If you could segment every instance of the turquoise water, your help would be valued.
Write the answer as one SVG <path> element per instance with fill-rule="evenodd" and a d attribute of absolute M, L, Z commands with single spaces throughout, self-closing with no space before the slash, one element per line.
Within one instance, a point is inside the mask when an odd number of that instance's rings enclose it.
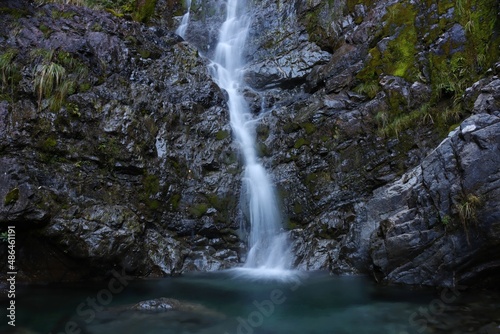
<path fill-rule="evenodd" d="M 267 280 L 238 277 L 229 271 L 206 274 L 191 274 L 180 277 L 151 280 L 133 281 L 113 279 L 98 285 L 92 284 L 51 285 L 18 287 L 16 298 L 16 332 L 6 325 L 6 321 L 0 325 L 0 333 L 119 333 L 123 334 L 140 333 L 180 334 L 185 333 L 228 334 L 306 334 L 347 333 L 392 333 L 396 334 L 419 333 L 500 333 L 494 322 L 500 324 L 500 300 L 492 293 L 481 294 L 447 289 L 413 289 L 402 287 L 390 287 L 378 285 L 363 277 L 337 277 L 322 273 L 304 273 L 290 277 L 287 281 Z M 158 312 L 130 311 L 126 308 L 142 301 L 157 299 L 163 297 L 174 298 L 188 304 L 183 309 Z"/>

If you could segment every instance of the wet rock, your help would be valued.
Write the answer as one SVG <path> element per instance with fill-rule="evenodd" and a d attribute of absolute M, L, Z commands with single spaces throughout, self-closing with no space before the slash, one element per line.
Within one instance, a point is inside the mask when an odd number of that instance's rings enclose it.
<path fill-rule="evenodd" d="M 433 52 L 439 55 L 448 54 L 453 54 L 457 52 L 464 51 L 466 41 L 465 30 L 460 24 L 456 23 L 447 31 L 443 33 L 431 47 Z M 445 50 L 445 48 L 448 49 L 450 50 Z"/>
<path fill-rule="evenodd" d="M 156 299 L 152 300 L 142 301 L 138 303 L 131 306 L 122 307 L 121 310 L 128 311 L 151 312 L 158 312 L 179 311 L 197 313 L 219 317 L 225 317 L 220 313 L 205 307 L 204 305 L 177 300 L 179 299 L 167 298 L 163 297 Z"/>
<path fill-rule="evenodd" d="M 380 278 L 392 282 L 411 284 L 444 285 L 451 286 L 457 284 L 490 284 L 483 281 L 485 276 L 490 276 L 487 282 L 498 273 L 497 260 L 486 255 L 490 251 L 499 247 L 497 236 L 499 217 L 500 213 L 492 202 L 499 190 L 498 173 L 498 153 L 500 140 L 498 137 L 500 121 L 499 115 L 479 114 L 469 118 L 455 131 L 413 171 L 405 175 L 391 186 L 381 189 L 367 205 L 367 215 L 374 218 L 367 220 L 374 232 L 370 242 L 371 256 L 375 270 L 380 274 Z M 464 212 L 466 206 L 468 211 Z"/>
<path fill-rule="evenodd" d="M 492 112 L 500 110 L 500 104 L 499 106 L 500 96 L 500 80 L 497 79 L 487 84 L 479 90 L 480 94 L 479 95 L 474 103 L 473 109 L 475 113 L 486 112 Z"/>
<path fill-rule="evenodd" d="M 192 45 L 182 42 L 173 33 L 117 18 L 107 13 L 69 5 L 49 4 L 33 7 L 26 2 L 26 7 L 34 13 L 20 18 L 19 32 L 14 34 L 10 28 L 18 19 L 2 11 L 1 48 L 16 50 L 14 61 L 22 78 L 14 89 L 14 98 L 0 102 L 0 197 L 0 221 L 3 226 L 15 224 L 20 231 L 20 255 L 19 262 L 24 264 L 21 280 L 73 280 L 104 277 L 109 268 L 121 267 L 134 276 L 163 276 L 180 272 L 191 249 L 190 240 L 176 230 L 188 218 L 200 219 L 199 230 L 208 237 L 214 249 L 199 249 L 194 257 L 206 259 L 191 269 L 196 270 L 214 269 L 236 263 L 240 241 L 232 238 L 237 228 L 231 217 L 237 214 L 237 202 L 228 200 L 238 182 L 238 161 L 231 144 L 224 94 L 211 79 L 207 62 Z M 40 95 L 33 89 L 34 69 L 50 62 L 63 67 L 74 88 L 63 95 L 61 106 L 53 106 L 53 96 Z M 53 255 L 53 263 L 29 266 L 37 260 L 35 247 Z M 199 204 L 217 207 L 216 211 L 194 212 Z M 210 214 L 210 224 L 201 219 Z"/>
<path fill-rule="evenodd" d="M 330 58 L 329 54 L 320 50 L 319 48 L 311 45 L 306 45 L 300 49 L 287 52 L 281 57 L 277 57 L 271 60 L 267 60 L 247 66 L 245 70 L 246 80 L 251 86 L 258 89 L 278 87 L 286 88 L 298 85 L 304 82 L 306 77 L 314 66 L 324 63 Z"/>

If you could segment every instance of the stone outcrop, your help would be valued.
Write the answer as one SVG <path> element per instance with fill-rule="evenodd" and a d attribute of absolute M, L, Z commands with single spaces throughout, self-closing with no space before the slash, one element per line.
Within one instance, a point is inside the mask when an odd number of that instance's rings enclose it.
<path fill-rule="evenodd" d="M 476 114 L 467 119 L 440 144 L 421 164 L 392 184 L 376 191 L 373 197 L 366 205 L 367 229 L 375 229 L 371 239 L 361 241 L 368 244 L 375 273 L 385 280 L 409 284 L 446 285 L 465 284 L 473 282 L 493 286 L 500 273 L 499 261 L 493 254 L 497 253 L 499 248 L 500 214 L 497 203 L 500 192 L 500 115 L 498 111 L 491 114 Z"/>
<path fill-rule="evenodd" d="M 210 78 L 206 60 L 198 56 L 198 51 L 173 33 L 116 18 L 109 14 L 74 6 L 48 5 L 18 9 L 13 5 L 12 12 L 19 10 L 21 17 L 2 13 L 1 50 L 12 50 L 11 70 L 13 81 L 3 82 L 0 109 L 0 179 L 0 218 L 2 226 L 13 225 L 17 227 L 19 279 L 66 280 L 103 276 L 116 265 L 137 276 L 174 274 L 187 270 L 219 269 L 237 264 L 242 245 L 237 235 L 235 190 L 237 186 L 238 159 L 232 147 L 223 93 Z M 48 68 L 62 68 L 64 76 L 59 83 L 50 82 L 52 92 L 44 93 L 46 87 L 36 86 L 37 80 L 48 81 Z M 64 93 L 64 85 L 72 86 Z"/>

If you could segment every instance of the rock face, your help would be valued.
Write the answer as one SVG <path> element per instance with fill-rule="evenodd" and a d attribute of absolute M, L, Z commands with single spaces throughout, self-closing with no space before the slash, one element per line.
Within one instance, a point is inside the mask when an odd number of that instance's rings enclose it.
<path fill-rule="evenodd" d="M 499 279 L 500 269 L 498 260 L 494 255 L 499 249 L 500 214 L 497 203 L 500 193 L 500 115 L 497 110 L 494 114 L 476 114 L 467 119 L 454 131 L 417 167 L 389 186 L 377 190 L 365 208 L 368 218 L 366 225 L 376 229 L 369 242 L 371 259 L 376 273 L 386 280 L 410 284 L 445 285 L 453 286 L 456 282 L 467 283 L 475 280 L 489 286 Z"/>
<path fill-rule="evenodd" d="M 500 72 L 495 0 L 468 2 L 461 7 L 451 1 L 304 1 L 267 0 L 246 2 L 252 19 L 246 58 L 245 77 L 249 86 L 243 92 L 254 114 L 260 114 L 257 135 L 262 161 L 273 176 L 285 215 L 284 227 L 289 230 L 297 268 L 329 270 L 336 273 L 367 273 L 387 282 L 436 285 L 479 284 L 490 286 L 499 275 L 499 141 L 500 80 L 495 76 Z M 47 4 L 35 8 L 26 3 L 9 2 L 1 11 L 0 46 L 1 101 L 0 106 L 0 227 L 15 225 L 18 232 L 20 275 L 26 280 L 64 280 L 101 277 L 117 266 L 136 276 L 159 276 L 194 270 L 216 270 L 236 265 L 245 253 L 244 236 L 238 229 L 246 222 L 238 207 L 241 169 L 236 148 L 231 139 L 225 95 L 211 79 L 206 58 L 214 51 L 218 30 L 225 13 L 220 0 L 193 0 L 190 24 L 185 42 L 173 33 L 183 8 L 179 1 L 158 1 L 149 26 L 81 7 Z"/>
<path fill-rule="evenodd" d="M 13 54 L 10 69 L 13 80 L 4 82 L 0 107 L 0 179 L 0 218 L 3 226 L 17 226 L 20 276 L 26 279 L 52 280 L 102 276 L 116 265 L 138 276 L 174 274 L 184 270 L 219 269 L 238 263 L 241 245 L 237 235 L 235 190 L 239 167 L 226 119 L 224 96 L 209 76 L 206 61 L 198 56 L 197 50 L 172 33 L 115 18 L 109 14 L 72 6 L 48 5 L 34 8 L 27 5 L 18 20 L 14 15 L 2 14 L 1 46 Z M 35 83 L 51 80 L 50 68 L 62 68 L 63 78 L 44 87 Z M 6 200 L 11 191 L 18 191 L 18 198 Z"/>

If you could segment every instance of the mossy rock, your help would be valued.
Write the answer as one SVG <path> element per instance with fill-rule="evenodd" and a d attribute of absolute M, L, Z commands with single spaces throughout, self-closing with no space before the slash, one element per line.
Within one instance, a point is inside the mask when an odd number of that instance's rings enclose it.
<path fill-rule="evenodd" d="M 181 195 L 179 194 L 173 194 L 169 200 L 169 202 L 171 210 L 176 211 L 178 210 L 180 205 Z"/>
<path fill-rule="evenodd" d="M 289 134 L 297 131 L 301 129 L 300 125 L 296 123 L 292 122 L 291 122 L 284 125 L 283 128 L 284 133 Z"/>
<path fill-rule="evenodd" d="M 301 126 L 305 131 L 307 135 L 310 135 L 316 132 L 316 126 L 313 124 L 309 122 L 305 122 L 307 123 L 302 123 Z"/>
<path fill-rule="evenodd" d="M 417 52 L 416 48 L 417 42 L 417 31 L 415 25 L 415 20 L 417 12 L 413 5 L 406 3 L 398 3 L 389 7 L 385 16 L 386 24 L 382 33 L 383 36 L 395 36 L 387 42 L 385 49 L 381 49 L 377 45 L 369 51 L 370 59 L 363 69 L 357 74 L 357 78 L 365 82 L 377 81 L 381 74 L 402 77 L 408 81 L 412 82 L 417 80 L 419 71 L 416 62 L 415 56 Z"/>
<path fill-rule="evenodd" d="M 304 210 L 303 209 L 303 205 L 301 203 L 295 202 L 293 205 L 293 213 L 296 214 L 302 214 Z"/>
<path fill-rule="evenodd" d="M 133 15 L 134 20 L 145 23 L 147 23 L 152 16 L 155 12 L 156 2 L 156 0 L 137 0 L 136 4 L 137 4 L 136 10 L 135 11 Z"/>
<path fill-rule="evenodd" d="M 4 199 L 4 205 L 7 206 L 7 205 L 14 204 L 19 199 L 20 193 L 19 188 L 15 187 L 17 188 L 14 188 L 7 193 Z"/>
<path fill-rule="evenodd" d="M 28 16 L 30 13 L 28 10 L 24 9 L 15 8 L 7 7 L 0 7 L 0 14 L 4 14 L 10 15 L 17 19 L 21 18 L 22 17 Z"/>
<path fill-rule="evenodd" d="M 230 135 L 229 131 L 223 130 L 221 130 L 216 133 L 216 139 L 219 140 L 223 140 L 229 137 Z"/>
<path fill-rule="evenodd" d="M 192 206 L 188 209 L 189 214 L 195 218 L 199 218 L 203 216 L 208 210 L 209 206 L 207 203 L 199 203 Z"/>
<path fill-rule="evenodd" d="M 153 195 L 159 192 L 160 190 L 160 186 L 158 177 L 156 175 L 148 174 L 143 178 L 143 184 L 145 193 L 149 195 Z"/>
<path fill-rule="evenodd" d="M 310 143 L 307 139 L 303 138 L 300 138 L 296 140 L 294 144 L 294 148 L 297 149 L 305 145 L 309 145 Z"/>

